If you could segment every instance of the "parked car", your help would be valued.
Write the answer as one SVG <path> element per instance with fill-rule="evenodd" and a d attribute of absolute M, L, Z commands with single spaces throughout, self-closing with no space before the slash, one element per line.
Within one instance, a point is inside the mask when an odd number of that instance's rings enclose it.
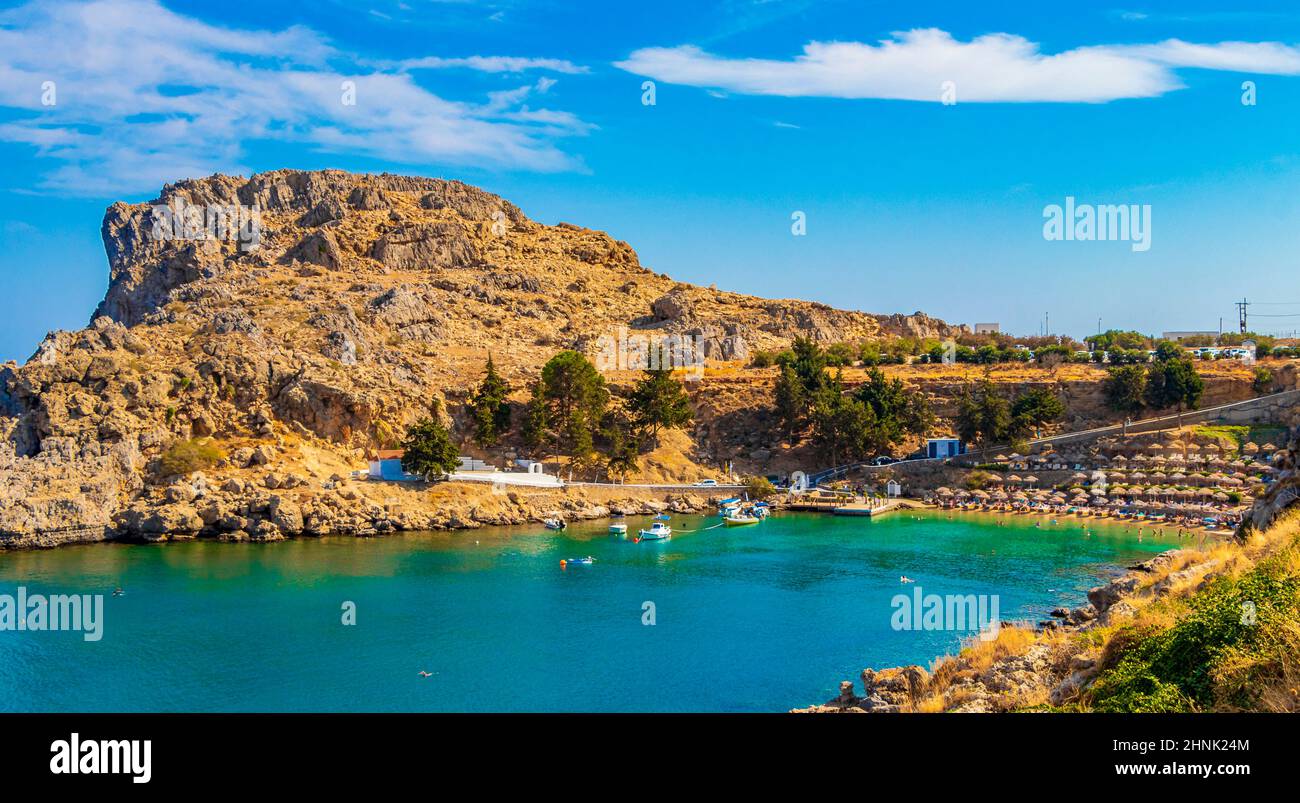
<path fill-rule="evenodd" d="M 898 459 L 888 455 L 882 455 L 874 458 L 871 462 L 872 465 L 877 466 L 883 466 L 899 462 Z"/>
<path fill-rule="evenodd" d="M 694 484 L 697 487 L 713 487 L 718 485 L 717 480 L 711 479 L 706 479 L 698 481 Z"/>

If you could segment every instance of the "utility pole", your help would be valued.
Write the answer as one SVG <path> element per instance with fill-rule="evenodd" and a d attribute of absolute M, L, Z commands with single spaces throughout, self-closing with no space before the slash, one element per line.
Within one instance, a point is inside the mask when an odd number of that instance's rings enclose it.
<path fill-rule="evenodd" d="M 1247 312 L 1246 308 L 1249 304 L 1249 303 L 1244 296 L 1242 302 L 1235 302 L 1239 312 L 1239 321 L 1240 333 L 1244 334 L 1248 331 L 1247 324 Z"/>

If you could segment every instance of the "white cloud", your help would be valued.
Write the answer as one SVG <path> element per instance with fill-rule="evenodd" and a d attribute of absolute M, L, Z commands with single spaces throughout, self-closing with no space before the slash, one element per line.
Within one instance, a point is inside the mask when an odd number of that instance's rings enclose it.
<path fill-rule="evenodd" d="M 44 189 L 71 194 L 104 195 L 157 189 L 163 182 L 218 172 L 244 172 L 245 147 L 255 140 L 272 139 L 313 149 L 417 165 L 432 163 L 556 171 L 580 166 L 556 145 L 560 138 L 585 133 L 590 127 L 568 112 L 530 109 L 521 102 L 551 86 L 536 84 L 473 102 L 444 99 L 423 88 L 401 67 L 376 67 L 339 52 L 320 34 L 299 26 L 280 31 L 240 30 L 215 26 L 174 13 L 153 0 L 98 0 L 90 3 L 38 2 L 0 13 L 0 106 L 18 110 L 18 117 L 0 125 L 0 139 L 29 145 L 52 166 L 44 178 Z M 57 105 L 42 106 L 42 84 L 56 82 Z M 355 105 L 343 104 L 343 82 L 355 82 Z"/>
<path fill-rule="evenodd" d="M 1300 49 L 1276 43 L 1228 42 L 1202 45 L 1170 40 L 1156 44 L 1082 47 L 1054 54 L 1043 54 L 1037 44 L 1016 35 L 997 33 L 960 41 L 939 29 L 918 29 L 899 33 L 874 45 L 856 42 L 810 42 L 800 55 L 788 60 L 720 57 L 691 45 L 638 49 L 616 67 L 661 81 L 745 94 L 940 101 L 943 82 L 954 81 L 958 102 L 1104 102 L 1122 98 L 1151 98 L 1182 87 L 1175 68 L 1197 68 L 1278 74 L 1300 74 Z"/>
<path fill-rule="evenodd" d="M 540 70 L 570 74 L 588 73 L 589 69 L 566 60 L 558 59 L 493 56 L 471 56 L 453 58 L 431 57 L 404 60 L 398 63 L 403 69 L 434 69 L 463 68 L 492 73 L 518 73 L 533 70 Z"/>

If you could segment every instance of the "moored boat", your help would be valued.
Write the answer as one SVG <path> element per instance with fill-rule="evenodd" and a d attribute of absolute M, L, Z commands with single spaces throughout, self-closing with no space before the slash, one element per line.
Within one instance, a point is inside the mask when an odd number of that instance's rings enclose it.
<path fill-rule="evenodd" d="M 754 516 L 739 513 L 724 517 L 724 524 L 728 527 L 732 527 L 750 525 L 759 523 L 761 519 Z"/>
<path fill-rule="evenodd" d="M 672 534 L 672 528 L 667 524 L 661 521 L 655 521 L 648 531 L 644 529 L 639 530 L 638 542 L 645 540 L 664 540 L 670 538 Z"/>
<path fill-rule="evenodd" d="M 617 522 L 609 525 L 609 533 L 615 535 L 626 535 L 627 531 L 627 523 Z"/>
<path fill-rule="evenodd" d="M 562 519 L 556 518 L 548 518 L 543 520 L 543 523 L 546 528 L 552 530 L 563 530 L 566 528 L 566 524 Z"/>

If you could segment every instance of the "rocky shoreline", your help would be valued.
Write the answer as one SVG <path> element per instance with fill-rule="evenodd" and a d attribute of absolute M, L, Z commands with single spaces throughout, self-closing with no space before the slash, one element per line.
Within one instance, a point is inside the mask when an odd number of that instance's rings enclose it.
<path fill-rule="evenodd" d="M 901 713 L 906 712 L 989 713 L 1015 710 L 1014 701 L 1040 699 L 1054 707 L 1070 702 L 1094 680 L 1101 670 L 1100 657 L 1087 648 L 1072 648 L 1070 639 L 1050 637 L 1080 633 L 1131 617 L 1136 609 L 1132 601 L 1140 593 L 1159 598 L 1191 584 L 1197 586 L 1214 576 L 1219 565 L 1217 560 L 1194 561 L 1175 571 L 1169 570 L 1190 556 L 1186 550 L 1172 549 L 1128 567 L 1121 575 L 1087 592 L 1088 603 L 1072 609 L 1058 608 L 1052 612 L 1053 619 L 1038 623 L 1034 632 L 1014 623 L 1002 622 L 1003 632 L 1017 631 L 1027 636 L 1028 648 L 999 658 L 996 646 L 987 648 L 995 657 L 987 664 L 965 651 L 957 656 L 938 659 L 932 669 L 911 665 L 876 670 L 868 667 L 861 672 L 863 691 L 859 695 L 852 680 L 841 681 L 839 697 L 820 705 L 792 709 L 791 713 Z"/>
<path fill-rule="evenodd" d="M 468 483 L 395 483 L 354 480 L 337 472 L 324 476 L 277 465 L 278 449 L 271 443 L 236 458 L 249 464 L 242 469 L 214 473 L 194 472 L 162 486 L 140 484 L 128 449 L 92 449 L 69 458 L 66 470 L 71 473 L 106 460 L 122 470 L 87 473 L 80 482 L 81 492 L 73 501 L 63 489 L 22 485 L 21 477 L 50 478 L 52 471 L 32 472 L 22 462 L 43 458 L 48 464 L 57 450 L 43 452 L 41 457 L 0 462 L 0 479 L 6 479 L 10 514 L 0 525 L 0 550 L 50 547 L 106 541 L 153 543 L 201 538 L 233 542 L 261 542 L 328 535 L 375 536 L 404 531 L 473 529 L 484 526 L 537 523 L 549 517 L 588 521 L 616 514 L 632 515 L 700 511 L 711 503 L 704 496 L 619 488 L 570 487 L 561 489 L 504 488 Z"/>

